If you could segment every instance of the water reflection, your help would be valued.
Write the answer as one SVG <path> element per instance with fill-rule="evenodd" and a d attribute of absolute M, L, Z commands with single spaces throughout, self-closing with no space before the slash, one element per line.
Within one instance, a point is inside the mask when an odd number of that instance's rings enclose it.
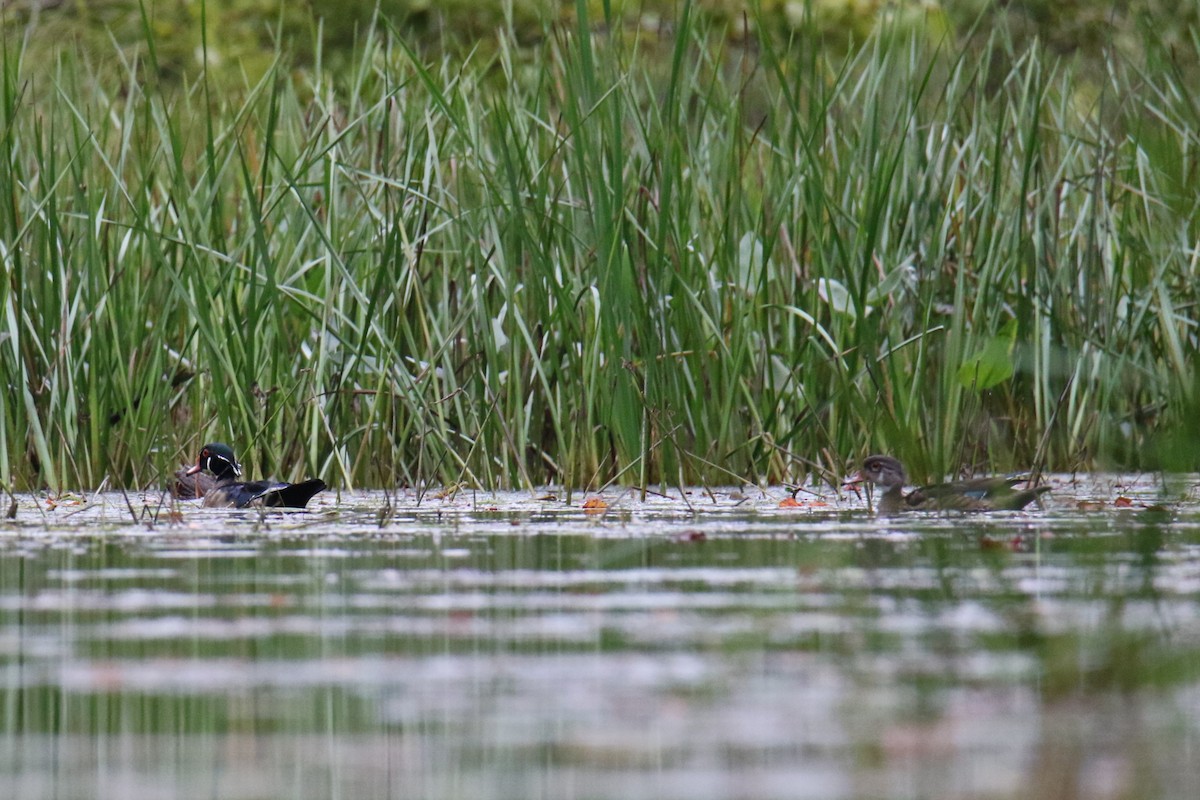
<path fill-rule="evenodd" d="M 330 797 L 519 798 L 1195 797 L 1200 771 L 1190 756 L 1200 722 L 1200 515 L 1178 506 L 1170 520 L 1122 513 L 1081 514 L 1070 504 L 1026 514 L 881 520 L 834 505 L 820 512 L 781 512 L 775 498 L 733 499 L 696 514 L 665 498 L 598 517 L 524 496 L 398 504 L 382 515 L 383 497 L 363 495 L 326 500 L 310 513 L 261 515 L 194 509 L 133 521 L 120 495 L 53 511 L 24 512 L 0 532 L 0 794 L 19 798 L 326 798 Z"/>

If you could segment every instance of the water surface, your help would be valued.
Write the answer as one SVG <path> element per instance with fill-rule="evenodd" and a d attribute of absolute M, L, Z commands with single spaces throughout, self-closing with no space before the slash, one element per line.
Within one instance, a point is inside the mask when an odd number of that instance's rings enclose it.
<path fill-rule="evenodd" d="M 801 492 L 799 508 L 779 508 L 784 489 L 666 490 L 660 494 L 605 492 L 606 513 L 585 512 L 583 495 L 550 491 L 501 494 L 325 493 L 306 512 L 243 512 L 164 504 L 157 495 L 19 496 L 15 518 L 0 525 L 0 796 L 20 798 L 623 798 L 1193 798 L 1200 795 L 1200 518 L 1195 479 L 1103 476 L 1079 483 L 1060 475 L 1044 508 L 996 515 L 922 515 L 877 520 L 859 498 Z"/>

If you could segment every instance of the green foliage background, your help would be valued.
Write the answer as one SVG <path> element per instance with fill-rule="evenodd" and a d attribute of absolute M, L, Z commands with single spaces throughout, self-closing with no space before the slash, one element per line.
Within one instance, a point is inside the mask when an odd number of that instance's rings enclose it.
<path fill-rule="evenodd" d="M 1004 9 L 831 2 L 669 6 L 429 7 L 361 4 L 99 3 L 5 7 L 0 230 L 6 281 L 0 289 L 0 482 L 9 487 L 152 486 L 207 439 L 233 441 L 253 474 L 319 473 L 341 486 L 463 482 L 477 486 L 798 480 L 814 471 L 833 479 L 868 450 L 897 452 L 919 478 L 964 468 L 1197 467 L 1197 146 L 1195 11 L 1159 17 L 1152 3 L 1100 15 L 1088 5 L 1011 3 Z"/>
<path fill-rule="evenodd" d="M 205 0 L 105 0 L 47 3 L 29 1 L 4 4 L 3 21 L 8 42 L 25 38 L 30 62 L 47 65 L 69 50 L 86 60 L 98 78 L 113 79 L 114 48 L 127 61 L 146 56 L 148 26 L 156 49 L 155 62 L 162 75 L 171 78 L 200 74 L 202 45 L 207 48 L 209 74 L 236 86 L 244 73 L 255 81 L 274 62 L 278 49 L 283 51 L 290 66 L 307 69 L 322 60 L 334 68 L 352 62 L 354 47 L 378 23 L 404 34 L 414 48 L 427 52 L 493 51 L 499 29 L 526 45 L 544 37 L 547 25 L 568 24 L 578 16 L 576 3 L 545 0 L 506 0 L 484 3 L 461 0 Z M 1098 65 L 1105 51 L 1140 54 L 1148 32 L 1161 47 L 1187 51 L 1200 15 L 1200 6 L 1163 0 L 1103 3 L 1080 0 L 959 0 L 947 4 L 921 0 L 698 0 L 690 5 L 703 22 L 727 27 L 734 37 L 821 35 L 825 46 L 839 51 L 860 44 L 879 24 L 922 24 L 932 36 L 949 30 L 962 39 L 977 31 L 999 31 L 1018 44 L 1038 39 L 1052 54 L 1078 54 Z M 598 25 L 663 32 L 672 27 L 685 5 L 677 0 L 588 0 L 586 13 Z"/>

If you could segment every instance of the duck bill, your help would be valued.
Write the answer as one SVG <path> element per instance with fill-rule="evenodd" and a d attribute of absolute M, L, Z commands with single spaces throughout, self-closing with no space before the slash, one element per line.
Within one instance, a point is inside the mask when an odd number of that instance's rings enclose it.
<path fill-rule="evenodd" d="M 852 488 L 856 489 L 861 484 L 867 481 L 866 476 L 860 471 L 854 475 L 846 478 L 842 484 L 842 488 Z"/>
<path fill-rule="evenodd" d="M 841 488 L 852 492 L 861 499 L 863 495 L 863 490 L 862 485 L 866 482 L 868 491 L 867 498 L 870 505 L 870 484 L 865 474 L 861 470 L 859 472 L 845 479 Z"/>
<path fill-rule="evenodd" d="M 201 472 L 203 468 L 197 463 L 186 470 L 184 473 L 185 476 L 190 476 L 195 474 Z"/>

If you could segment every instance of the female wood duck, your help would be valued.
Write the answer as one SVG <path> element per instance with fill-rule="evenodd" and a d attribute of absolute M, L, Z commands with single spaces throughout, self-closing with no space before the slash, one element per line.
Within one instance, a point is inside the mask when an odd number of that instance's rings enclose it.
<path fill-rule="evenodd" d="M 231 507 L 242 508 L 253 504 L 270 507 L 304 508 L 312 496 L 328 487 L 321 479 L 311 479 L 295 484 L 268 481 L 240 482 L 236 480 L 242 473 L 241 467 L 229 446 L 221 443 L 208 443 L 202 448 L 196 464 L 185 472 L 185 476 L 195 476 L 206 471 L 216 480 L 203 493 L 203 505 L 207 507 Z"/>
<path fill-rule="evenodd" d="M 887 455 L 872 455 L 865 459 L 856 479 L 849 482 L 853 484 L 868 481 L 884 490 L 877 506 L 878 513 L 888 515 L 909 511 L 984 511 L 1019 510 L 1050 489 L 1046 485 L 1023 490 L 1013 488 L 1023 478 L 991 477 L 932 485 L 915 489 L 907 495 L 902 494 L 906 480 L 906 473 L 900 461 Z"/>
<path fill-rule="evenodd" d="M 206 493 L 212 489 L 216 483 L 215 478 L 208 474 L 201 472 L 189 474 L 189 468 L 185 467 L 177 470 L 168 486 L 169 493 L 178 500 L 185 500 L 202 499 Z"/>

